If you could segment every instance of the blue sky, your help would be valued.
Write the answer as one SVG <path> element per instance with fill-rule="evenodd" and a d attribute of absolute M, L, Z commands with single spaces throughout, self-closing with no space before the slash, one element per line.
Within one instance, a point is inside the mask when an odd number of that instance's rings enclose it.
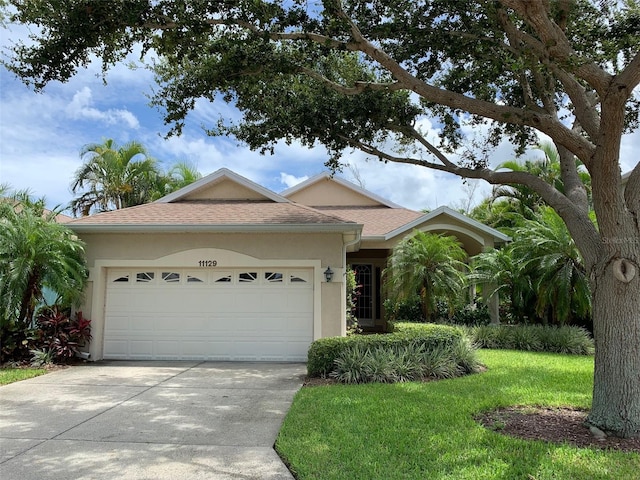
<path fill-rule="evenodd" d="M 112 138 L 118 145 L 133 140 L 143 143 L 154 157 L 166 165 L 187 160 L 205 175 L 224 166 L 274 191 L 279 192 L 307 178 L 323 171 L 327 155 L 323 148 L 308 149 L 297 145 L 279 145 L 274 155 L 264 156 L 250 150 L 231 138 L 208 137 L 201 127 L 214 125 L 221 114 L 227 117 L 238 114 L 231 107 L 223 103 L 198 102 L 181 136 L 164 139 L 169 128 L 163 124 L 162 112 L 148 106 L 148 97 L 154 86 L 152 75 L 144 69 L 132 69 L 124 65 L 118 65 L 108 73 L 106 87 L 100 76 L 100 67 L 97 62 L 65 84 L 51 83 L 43 93 L 37 94 L 25 86 L 4 68 L 0 66 L 0 184 L 8 184 L 15 189 L 28 189 L 37 197 L 45 197 L 49 206 L 67 205 L 73 197 L 69 187 L 74 173 L 82 163 L 79 152 L 84 145 Z M 358 152 L 343 157 L 349 164 L 341 176 L 401 205 L 415 209 L 433 209 L 442 205 L 460 207 L 469 196 L 469 190 L 458 177 L 410 165 L 383 164 Z M 637 162 L 640 149 L 640 132 L 625 137 L 623 145 L 623 169 L 628 170 Z M 13 40 L 26 38 L 26 27 L 9 25 L 7 29 L 0 28 L 0 52 Z M 491 159 L 494 165 L 514 157 L 509 144 L 502 144 Z M 491 190 L 485 182 L 479 182 L 474 197 L 476 203 Z M 427 119 L 423 124 L 432 137 L 438 134 L 437 129 Z"/>

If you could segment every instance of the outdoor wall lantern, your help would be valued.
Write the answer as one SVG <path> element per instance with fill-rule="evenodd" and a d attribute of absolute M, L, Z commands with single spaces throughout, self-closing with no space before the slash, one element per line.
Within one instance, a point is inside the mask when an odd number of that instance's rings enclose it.
<path fill-rule="evenodd" d="M 324 270 L 324 274 L 326 281 L 327 282 L 331 282 L 334 274 L 334 272 L 332 271 L 330 266 L 329 265 L 325 271 Z"/>

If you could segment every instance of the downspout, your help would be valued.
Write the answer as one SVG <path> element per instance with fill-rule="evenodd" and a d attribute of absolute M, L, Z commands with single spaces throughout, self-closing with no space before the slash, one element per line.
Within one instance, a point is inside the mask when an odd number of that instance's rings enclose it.
<path fill-rule="evenodd" d="M 355 239 L 349 242 L 344 243 L 343 246 L 343 253 L 342 251 L 343 262 L 345 270 L 345 274 L 346 274 L 346 270 L 347 264 L 346 259 L 347 247 L 354 245 L 359 242 L 361 241 L 361 230 L 357 231 Z"/>

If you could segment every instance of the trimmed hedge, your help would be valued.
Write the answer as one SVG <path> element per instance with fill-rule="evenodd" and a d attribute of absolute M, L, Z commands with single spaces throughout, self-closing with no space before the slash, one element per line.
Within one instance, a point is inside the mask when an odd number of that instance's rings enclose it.
<path fill-rule="evenodd" d="M 408 346 L 422 346 L 426 351 L 438 348 L 448 348 L 458 344 L 465 336 L 464 331 L 458 327 L 430 324 L 401 324 L 410 326 L 405 329 L 389 334 L 355 335 L 344 337 L 330 337 L 317 340 L 312 343 L 308 352 L 307 372 L 310 377 L 325 377 L 335 368 L 335 360 L 347 350 L 354 348 L 360 348 L 364 350 L 383 349 L 396 350 Z"/>
<path fill-rule="evenodd" d="M 458 327 L 468 335 L 471 340 L 478 348 L 495 349 L 504 349 L 585 355 L 590 355 L 594 353 L 594 342 L 589 332 L 582 327 L 570 326 L 513 325 L 488 325 L 472 327 Z M 403 333 L 427 331 L 434 325 L 404 322 L 394 324 L 394 331 Z"/>
<path fill-rule="evenodd" d="M 560 327 L 535 325 L 498 325 L 494 326 L 482 326 L 469 328 L 468 332 L 471 339 L 479 348 L 500 349 L 506 349 L 584 355 L 590 355 L 594 353 L 594 342 L 589 332 L 582 327 L 572 326 L 564 326 Z"/>

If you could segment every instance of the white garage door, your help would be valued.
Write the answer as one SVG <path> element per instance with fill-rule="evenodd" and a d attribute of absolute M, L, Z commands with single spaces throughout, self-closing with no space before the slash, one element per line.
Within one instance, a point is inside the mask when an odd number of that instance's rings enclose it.
<path fill-rule="evenodd" d="M 142 359 L 306 361 L 308 347 L 313 339 L 313 278 L 311 269 L 264 269 L 250 268 L 227 270 L 210 269 L 141 268 L 137 269 L 109 269 L 105 313 L 104 357 L 108 359 Z"/>

